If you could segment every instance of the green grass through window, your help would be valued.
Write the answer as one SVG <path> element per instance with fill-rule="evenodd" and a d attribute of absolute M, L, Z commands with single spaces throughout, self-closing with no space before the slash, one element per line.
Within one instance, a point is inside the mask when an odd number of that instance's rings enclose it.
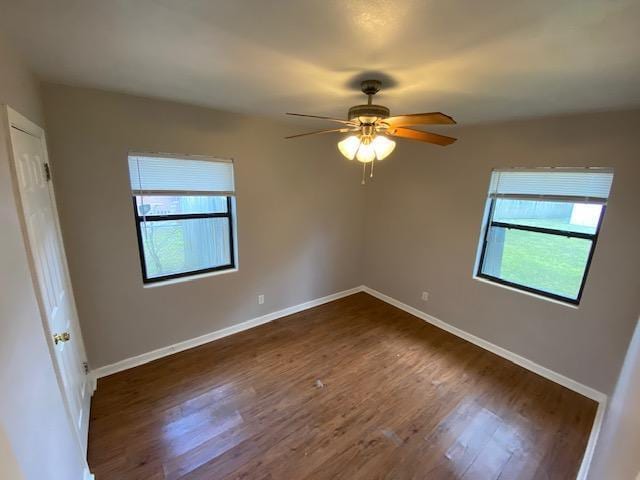
<path fill-rule="evenodd" d="M 500 277 L 505 280 L 570 298 L 577 298 L 591 246 L 590 240 L 538 233 L 512 229 L 506 229 Z M 547 221 L 545 227 L 552 228 L 563 228 L 559 225 L 554 225 L 553 222 Z M 524 219 L 521 224 L 531 224 Z M 518 219 L 512 223 L 521 223 Z"/>

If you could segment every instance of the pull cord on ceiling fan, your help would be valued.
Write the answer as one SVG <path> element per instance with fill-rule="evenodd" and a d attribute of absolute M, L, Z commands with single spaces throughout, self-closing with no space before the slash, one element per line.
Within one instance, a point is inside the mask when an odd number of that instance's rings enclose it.
<path fill-rule="evenodd" d="M 348 120 L 339 119 L 330 117 L 292 113 L 286 115 L 321 119 L 342 124 L 340 128 L 328 129 L 287 136 L 286 139 L 296 138 L 311 135 L 327 133 L 352 133 L 337 144 L 338 149 L 344 157 L 350 160 L 356 159 L 363 164 L 363 176 L 362 183 L 365 184 L 366 165 L 370 164 L 370 177 L 373 178 L 373 166 L 376 160 L 383 160 L 395 150 L 396 142 L 388 137 L 396 137 L 444 146 L 450 145 L 458 139 L 407 127 L 418 125 L 448 125 L 456 123 L 453 118 L 440 112 L 420 113 L 395 116 L 391 117 L 389 108 L 382 105 L 377 105 L 372 102 L 373 97 L 381 88 L 381 82 L 377 80 L 366 80 L 361 83 L 361 90 L 368 98 L 367 104 L 357 105 L 350 108 L 348 112 Z"/>

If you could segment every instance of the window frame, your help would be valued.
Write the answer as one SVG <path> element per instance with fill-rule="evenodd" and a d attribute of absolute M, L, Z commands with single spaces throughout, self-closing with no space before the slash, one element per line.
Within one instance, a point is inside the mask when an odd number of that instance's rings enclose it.
<path fill-rule="evenodd" d="M 483 279 L 519 290 L 578 306 L 580 302 L 595 250 L 606 209 L 606 203 L 601 203 L 602 207 L 594 234 L 525 225 L 515 223 L 499 222 L 493 220 L 496 201 L 500 198 L 509 198 L 508 194 L 499 197 L 493 196 L 489 199 L 490 203 L 487 216 L 483 226 L 484 230 L 482 238 L 482 244 L 476 272 L 476 276 Z M 489 232 L 492 227 L 520 230 L 552 235 L 590 240 L 591 246 L 584 269 L 578 294 L 575 299 L 543 290 L 499 278 L 482 272 L 486 251 L 489 241 Z M 513 195 L 521 200 L 540 201 L 557 201 L 560 199 L 548 199 L 533 196 L 529 197 Z M 563 200 L 572 203 L 581 203 L 578 198 Z"/>
<path fill-rule="evenodd" d="M 170 280 L 226 270 L 232 270 L 236 268 L 234 229 L 233 203 L 232 196 L 228 195 L 216 195 L 222 197 L 226 197 L 227 212 L 184 214 L 150 215 L 140 215 L 138 209 L 136 197 L 143 196 L 134 194 L 132 197 L 138 243 L 138 247 L 142 273 L 143 283 L 150 284 Z M 204 218 L 227 218 L 229 226 L 229 253 L 230 263 L 228 264 L 202 269 L 188 271 L 154 277 L 148 277 L 147 273 L 143 240 L 142 236 L 141 223 L 148 221 L 168 221 L 198 219 Z"/>

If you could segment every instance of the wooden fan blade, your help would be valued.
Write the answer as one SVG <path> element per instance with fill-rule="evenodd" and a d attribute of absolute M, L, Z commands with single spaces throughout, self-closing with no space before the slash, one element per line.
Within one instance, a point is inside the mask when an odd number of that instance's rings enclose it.
<path fill-rule="evenodd" d="M 288 136 L 283 138 L 288 139 L 295 138 L 305 136 L 319 134 L 335 132 L 344 133 L 354 130 L 355 129 L 345 128 L 340 128 L 336 129 L 329 129 L 310 132 L 299 134 Z"/>
<path fill-rule="evenodd" d="M 429 113 L 422 113 L 402 115 L 390 117 L 382 119 L 382 122 L 387 124 L 391 127 L 399 127 L 415 125 L 440 124 L 456 124 L 455 120 L 451 117 L 440 112 L 433 112 Z"/>
<path fill-rule="evenodd" d="M 294 113 L 290 113 L 286 112 L 287 115 L 303 117 L 313 118 L 326 120 L 340 123 L 350 125 L 356 125 L 356 123 L 352 121 L 345 120 L 333 118 L 331 117 L 321 116 L 302 114 Z"/>
<path fill-rule="evenodd" d="M 389 128 L 386 132 L 388 135 L 431 143 L 443 146 L 449 145 L 455 142 L 458 139 L 450 137 L 429 132 L 421 131 L 408 128 Z"/>

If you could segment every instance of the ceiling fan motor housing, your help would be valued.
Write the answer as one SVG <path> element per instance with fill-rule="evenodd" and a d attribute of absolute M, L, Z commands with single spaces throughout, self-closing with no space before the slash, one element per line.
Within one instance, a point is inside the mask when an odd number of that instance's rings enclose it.
<path fill-rule="evenodd" d="M 360 117 L 368 117 L 387 118 L 390 114 L 390 110 L 386 107 L 381 105 L 367 104 L 362 105 L 357 105 L 350 108 L 348 112 L 348 119 L 351 120 L 357 119 Z"/>

